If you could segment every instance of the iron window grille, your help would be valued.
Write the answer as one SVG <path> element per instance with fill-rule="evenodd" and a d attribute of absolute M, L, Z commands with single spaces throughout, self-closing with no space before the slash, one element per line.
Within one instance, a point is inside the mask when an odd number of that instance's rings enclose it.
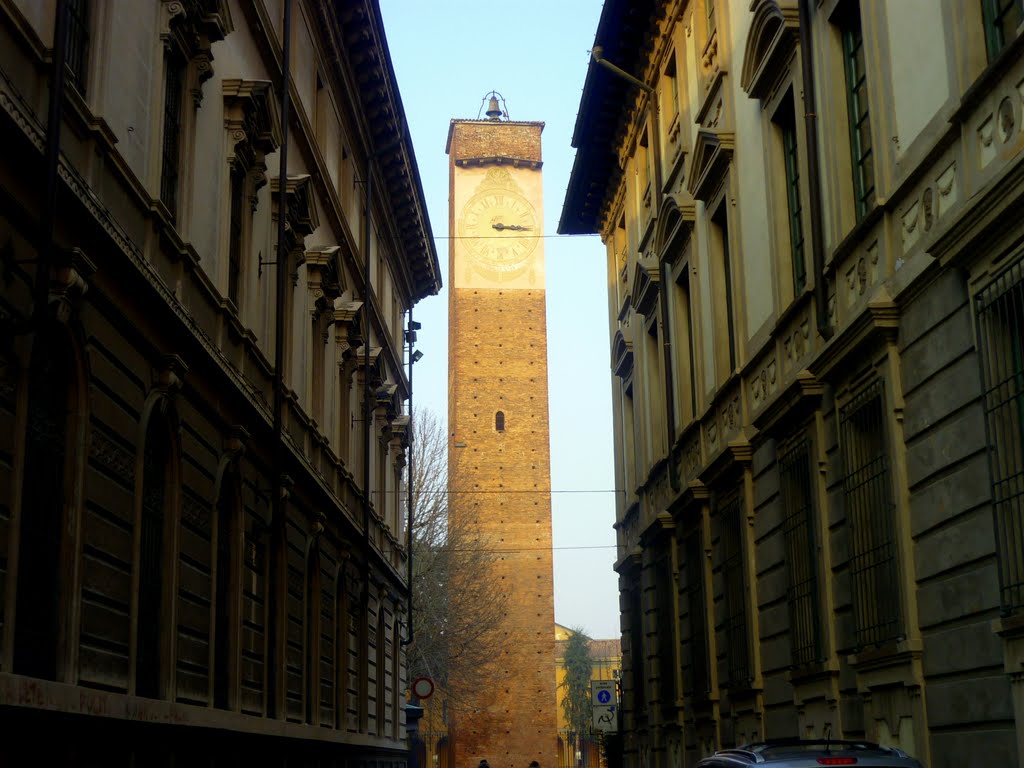
<path fill-rule="evenodd" d="M 994 278 L 977 296 L 976 305 L 984 381 L 990 463 L 993 482 L 994 513 L 999 563 L 1001 607 L 1005 615 L 1024 609 L 1024 259 L 1018 258 L 1016 262 Z"/>
<path fill-rule="evenodd" d="M 902 637 L 902 628 L 894 530 L 895 505 L 889 476 L 890 464 L 887 450 L 882 380 L 876 380 L 852 399 L 840 412 L 840 426 L 844 473 L 843 489 L 847 510 L 847 520 L 851 533 L 850 569 L 856 644 L 858 648 L 878 646 Z"/>
<path fill-rule="evenodd" d="M 842 29 L 842 37 L 845 71 L 847 83 L 847 98 L 856 211 L 857 221 L 861 220 L 875 205 L 875 188 L 870 120 L 869 116 L 863 35 L 859 8 L 855 5 L 849 12 Z"/>
<path fill-rule="evenodd" d="M 86 71 L 89 43 L 89 17 L 90 5 L 89 0 L 67 0 L 67 31 L 65 40 L 66 44 L 66 67 L 72 83 L 81 96 L 85 96 Z"/>
<path fill-rule="evenodd" d="M 720 543 L 721 547 L 725 618 L 726 661 L 727 665 L 725 687 L 741 687 L 749 683 L 751 679 L 747 638 L 743 570 L 742 527 L 744 522 L 742 493 L 738 487 L 723 495 L 718 504 L 721 528 Z"/>
<path fill-rule="evenodd" d="M 706 612 L 704 586 L 704 554 L 700 529 L 696 527 L 685 535 L 683 542 L 686 582 L 685 589 L 690 630 L 688 646 L 690 655 L 689 674 L 690 694 L 694 696 L 706 696 L 710 690 L 710 679 L 708 657 Z"/>
<path fill-rule="evenodd" d="M 797 436 L 782 447 L 779 458 L 780 492 L 783 509 L 783 530 L 788 578 L 787 602 L 790 626 L 791 660 L 795 668 L 821 660 L 821 633 L 820 628 L 817 565 L 817 554 L 815 550 L 814 501 L 814 487 L 811 463 L 810 440 Z"/>
<path fill-rule="evenodd" d="M 181 150 L 181 129 L 183 90 L 185 71 L 185 66 L 179 57 L 172 54 L 166 57 L 165 62 L 166 69 L 161 178 L 161 199 L 173 217 L 177 215 Z"/>
<path fill-rule="evenodd" d="M 988 60 L 992 62 L 1005 47 L 1016 35 L 1016 30 L 1021 25 L 1023 15 L 1021 0 L 981 0 L 983 13 Z"/>

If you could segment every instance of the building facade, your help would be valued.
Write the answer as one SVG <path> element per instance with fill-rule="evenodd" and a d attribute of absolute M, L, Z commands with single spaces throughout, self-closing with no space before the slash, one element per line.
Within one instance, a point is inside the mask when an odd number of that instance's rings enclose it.
<path fill-rule="evenodd" d="M 493 768 L 521 768 L 532 760 L 551 767 L 557 759 L 551 506 L 543 230 L 541 133 L 544 123 L 505 120 L 494 96 L 488 120 L 452 120 L 446 149 L 450 167 L 449 248 L 449 517 L 457 527 L 464 518 L 496 552 L 488 576 L 501 584 L 508 598 L 499 630 L 502 635 L 493 683 L 484 687 L 470 673 L 451 685 L 457 708 L 447 714 L 450 747 L 455 767 L 473 765 L 485 758 Z"/>
<path fill-rule="evenodd" d="M 402 474 L 408 444 L 406 322 L 414 303 L 440 289 L 439 265 L 376 2 L 186 0 L 139 2 L 2 0 L 0 18 L 0 346 L 0 703 L 5 761 L 85 765 L 232 764 L 404 765 L 404 631 L 408 597 Z"/>
<path fill-rule="evenodd" d="M 1021 7 L 1017 2 L 802 0 L 607 1 L 602 12 L 573 140 L 577 154 L 558 231 L 600 234 L 606 247 L 617 481 L 623 492 L 617 514 L 623 641 L 627 765 L 678 768 L 718 748 L 771 737 L 865 738 L 905 748 L 928 765 L 950 766 L 990 760 L 1024 766 L 1024 318 L 1024 234 L 1018 213 L 1024 192 Z"/>
<path fill-rule="evenodd" d="M 558 768 L 599 768 L 607 764 L 604 758 L 600 733 L 587 733 L 573 746 L 563 707 L 567 691 L 564 684 L 566 677 L 565 651 L 567 642 L 575 633 L 571 628 L 555 624 L 556 659 L 555 663 L 556 673 L 558 741 L 559 756 Z M 621 663 L 620 640 L 616 639 L 587 640 L 592 664 L 591 681 L 619 681 L 621 674 Z"/>

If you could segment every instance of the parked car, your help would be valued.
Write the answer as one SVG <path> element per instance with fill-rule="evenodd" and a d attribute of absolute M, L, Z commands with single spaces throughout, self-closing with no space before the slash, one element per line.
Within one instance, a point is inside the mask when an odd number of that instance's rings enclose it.
<path fill-rule="evenodd" d="M 701 760 L 697 768 L 748 768 L 752 766 L 771 768 L 819 768 L 823 766 L 856 766 L 860 768 L 922 768 L 920 762 L 900 749 L 880 745 L 867 741 L 782 739 L 747 744 L 739 748 L 722 750 Z"/>

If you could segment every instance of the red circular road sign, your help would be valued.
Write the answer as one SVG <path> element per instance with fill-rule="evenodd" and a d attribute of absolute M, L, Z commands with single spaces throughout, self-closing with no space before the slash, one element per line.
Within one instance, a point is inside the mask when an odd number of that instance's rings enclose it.
<path fill-rule="evenodd" d="M 412 684 L 412 691 L 414 695 L 420 699 L 427 699 L 434 693 L 434 684 L 429 678 L 421 677 L 415 680 Z"/>

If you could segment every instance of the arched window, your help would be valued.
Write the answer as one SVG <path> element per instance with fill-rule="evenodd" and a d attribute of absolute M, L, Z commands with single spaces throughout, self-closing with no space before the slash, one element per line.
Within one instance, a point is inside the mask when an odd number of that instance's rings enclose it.
<path fill-rule="evenodd" d="M 77 426 L 76 411 L 74 353 L 62 335 L 41 333 L 36 340 L 30 367 L 28 410 L 21 509 L 15 621 L 13 671 L 18 674 L 52 680 L 58 677 L 58 635 L 61 630 L 61 597 L 65 592 L 62 583 L 62 559 L 64 511 L 71 497 L 74 453 L 68 451 L 68 438 Z"/>
<path fill-rule="evenodd" d="M 501 432 L 505 431 L 505 415 L 503 411 L 497 411 L 495 415 L 495 427 L 496 431 Z"/>
<path fill-rule="evenodd" d="M 216 568 L 214 648 L 214 707 L 231 710 L 235 707 L 236 688 L 236 644 L 238 620 L 235 574 L 239 563 L 239 531 L 238 522 L 241 512 L 241 495 L 237 465 L 233 462 L 225 468 L 220 485 L 216 509 Z"/>
<path fill-rule="evenodd" d="M 138 562 L 139 572 L 136 660 L 136 695 L 156 699 L 162 696 L 161 664 L 166 638 L 163 619 L 166 614 L 164 603 L 166 565 L 167 521 L 171 497 L 171 435 L 167 420 L 155 407 L 150 415 L 146 430 L 143 461 L 140 549 Z"/>

